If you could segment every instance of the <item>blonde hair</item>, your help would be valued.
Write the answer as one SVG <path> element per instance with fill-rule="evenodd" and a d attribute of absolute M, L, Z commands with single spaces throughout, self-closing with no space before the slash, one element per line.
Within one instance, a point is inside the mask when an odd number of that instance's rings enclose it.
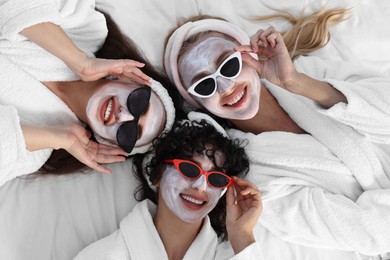
<path fill-rule="evenodd" d="M 300 17 L 296 17 L 288 11 L 284 11 L 278 10 L 279 14 L 255 17 L 255 20 L 261 20 L 282 19 L 287 21 L 293 26 L 288 30 L 281 33 L 291 58 L 293 59 L 298 56 L 312 52 L 323 47 L 328 43 L 330 39 L 329 26 L 348 19 L 347 15 L 350 11 L 350 9 L 344 8 L 336 8 L 332 9 L 322 9 L 306 16 L 302 15 Z"/>
<path fill-rule="evenodd" d="M 288 30 L 281 33 L 291 58 L 293 59 L 298 56 L 312 52 L 325 46 L 330 40 L 329 26 L 348 19 L 347 15 L 351 10 L 347 8 L 336 8 L 332 9 L 322 9 L 309 15 L 303 15 L 296 17 L 288 11 L 276 10 L 280 13 L 273 15 L 255 17 L 254 20 L 260 21 L 276 19 L 282 19 L 287 21 L 293 26 Z M 211 32 L 212 31 L 206 31 L 192 36 L 184 42 L 182 47 L 179 53 L 179 57 L 187 51 L 187 48 L 197 41 L 202 36 Z M 190 21 L 195 21 L 209 18 L 225 20 L 221 18 L 204 15 L 200 16 L 195 16 L 179 22 L 177 27 L 170 32 L 166 40 L 167 41 L 172 33 L 184 23 Z"/>

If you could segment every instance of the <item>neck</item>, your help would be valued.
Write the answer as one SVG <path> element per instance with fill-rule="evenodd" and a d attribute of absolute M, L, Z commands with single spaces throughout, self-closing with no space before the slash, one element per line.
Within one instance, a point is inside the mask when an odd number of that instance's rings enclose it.
<path fill-rule="evenodd" d="M 264 86 L 261 87 L 260 102 L 259 110 L 253 118 L 245 120 L 231 120 L 232 123 L 239 129 L 245 132 L 250 132 L 256 134 L 264 132 L 275 131 L 282 131 L 295 133 L 302 134 L 306 132 L 299 127 L 279 104 L 275 98 Z"/>
<path fill-rule="evenodd" d="M 203 222 L 199 220 L 199 223 L 186 223 L 180 219 L 170 211 L 166 210 L 162 207 L 158 207 L 156 215 L 154 219 L 154 223 L 158 232 L 163 243 L 169 259 L 182 259 L 200 231 Z"/>
<path fill-rule="evenodd" d="M 81 121 L 87 122 L 86 110 L 86 106 L 89 99 L 92 95 L 98 86 L 102 82 L 98 81 L 91 82 L 77 81 L 71 81 L 67 82 L 42 82 L 47 87 L 63 101 L 76 115 Z"/>

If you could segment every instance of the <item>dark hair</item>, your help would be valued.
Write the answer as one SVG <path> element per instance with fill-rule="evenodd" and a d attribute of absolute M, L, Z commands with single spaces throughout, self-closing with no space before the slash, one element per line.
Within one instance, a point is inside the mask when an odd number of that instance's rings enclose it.
<path fill-rule="evenodd" d="M 142 68 L 143 72 L 157 81 L 158 81 L 166 88 L 174 103 L 177 116 L 183 118 L 184 114 L 180 108 L 182 107 L 182 99 L 176 90 L 175 86 L 170 81 L 166 75 L 161 70 L 154 67 L 151 64 L 140 52 L 134 42 L 122 34 L 119 28 L 110 16 L 102 12 L 105 16 L 108 30 L 108 35 L 101 49 L 94 55 L 99 58 L 114 59 L 131 59 L 142 62 L 146 65 Z M 61 149 L 57 150 L 54 150 L 49 158 L 39 170 L 38 173 L 63 174 L 74 173 L 82 170 L 86 170 L 86 166 L 70 154 L 65 149 Z M 92 136 L 92 140 L 96 141 Z"/>
<path fill-rule="evenodd" d="M 215 161 L 216 151 L 222 152 L 225 160 L 220 170 L 231 176 L 243 176 L 249 171 L 249 161 L 242 144 L 238 139 L 232 140 L 225 137 L 210 124 L 203 120 L 199 123 L 192 121 L 188 121 L 184 123 L 176 122 L 170 132 L 166 132 L 154 141 L 150 152 L 153 156 L 149 163 L 144 168 L 143 161 L 147 154 L 139 155 L 134 156 L 134 170 L 136 177 L 140 180 L 141 184 L 136 190 L 135 197 L 138 201 L 148 199 L 157 204 L 158 194 L 150 187 L 145 175 L 147 175 L 151 183 L 155 184 L 161 179 L 165 165 L 164 160 L 169 159 L 192 159 L 194 153 L 202 152 L 206 149 L 206 145 L 212 145 L 211 150 L 207 149 L 207 156 L 217 165 Z M 226 201 L 223 196 L 218 202 L 214 209 L 209 214 L 211 224 L 219 237 L 223 240 L 227 240 L 226 221 Z"/>

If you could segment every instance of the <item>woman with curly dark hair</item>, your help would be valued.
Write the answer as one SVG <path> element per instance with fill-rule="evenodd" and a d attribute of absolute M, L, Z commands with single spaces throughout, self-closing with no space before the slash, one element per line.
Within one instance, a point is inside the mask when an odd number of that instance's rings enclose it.
<path fill-rule="evenodd" d="M 164 134 L 154 142 L 152 151 L 148 154 L 138 155 L 134 158 L 135 172 L 141 184 L 135 194 L 138 200 L 143 201 L 121 221 L 120 229 L 109 236 L 89 246 L 78 255 L 75 259 L 110 259 L 114 257 L 122 259 L 159 259 L 163 257 L 169 259 L 223 259 L 239 257 L 243 259 L 261 259 L 261 253 L 253 235 L 253 230 L 263 209 L 260 192 L 251 182 L 236 177 L 245 175 L 249 168 L 249 162 L 244 150 L 237 140 L 231 141 L 206 120 L 196 121 L 185 120 L 175 123 L 171 132 Z M 218 244 L 218 236 L 220 241 L 229 239 L 230 246 Z M 226 200 L 223 198 L 226 191 Z"/>

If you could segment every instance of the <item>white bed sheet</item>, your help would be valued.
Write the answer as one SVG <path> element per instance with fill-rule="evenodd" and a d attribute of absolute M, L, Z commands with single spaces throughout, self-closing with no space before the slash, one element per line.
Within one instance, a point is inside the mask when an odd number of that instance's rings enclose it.
<path fill-rule="evenodd" d="M 51 176 L 36 178 L 20 178 L 10 181 L 0 189 L 0 259 L 14 260 L 35 259 L 71 259 L 81 249 L 94 241 L 111 233 L 117 228 L 120 221 L 136 203 L 133 196 L 136 181 L 131 173 L 131 161 L 110 165 L 113 175 L 107 175 L 95 172 L 65 176 Z M 292 1 L 288 0 L 270 1 L 262 0 L 162 0 L 98 0 L 97 4 L 99 8 L 111 14 L 123 31 L 139 45 L 154 64 L 161 66 L 164 39 L 168 32 L 180 18 L 201 14 L 206 14 L 220 16 L 239 25 L 251 35 L 262 26 L 247 18 L 250 15 L 264 15 L 274 12 L 270 7 L 298 12 L 306 5 L 309 12 L 328 2 L 327 6 L 355 6 L 355 11 L 351 18 L 336 27 L 332 28 L 332 40 L 329 46 L 313 54 L 330 59 L 342 59 L 356 63 L 381 72 L 390 77 L 390 30 L 386 28 L 390 21 L 390 1 L 386 0 L 339 1 L 305 0 Z M 334 260 L 363 259 L 367 258 L 353 253 L 305 247 L 282 241 L 260 226 L 256 229 L 256 235 L 262 246 L 266 259 L 330 259 Z M 279 29 L 286 28 L 286 23 L 276 22 L 272 24 Z"/>

